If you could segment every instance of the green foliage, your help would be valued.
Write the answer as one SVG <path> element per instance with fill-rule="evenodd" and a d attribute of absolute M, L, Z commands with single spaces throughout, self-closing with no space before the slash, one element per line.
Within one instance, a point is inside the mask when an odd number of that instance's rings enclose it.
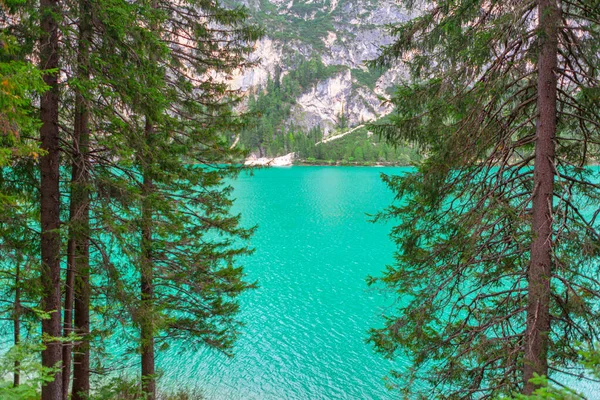
<path fill-rule="evenodd" d="M 541 400 L 545 399 L 556 400 L 579 400 L 585 397 L 571 389 L 567 388 L 557 388 L 549 384 L 548 379 L 544 376 L 540 376 L 534 373 L 534 377 L 530 381 L 538 387 L 532 395 L 524 395 L 518 394 L 511 398 L 515 400 Z"/>
<path fill-rule="evenodd" d="M 159 393 L 158 400 L 201 400 L 205 399 L 204 395 L 203 395 L 201 390 L 172 390 L 174 391 Z"/>
<path fill-rule="evenodd" d="M 143 399 L 144 395 L 139 380 L 117 377 L 106 380 L 104 384 L 97 388 L 90 397 L 90 400 L 132 400 Z"/>
<path fill-rule="evenodd" d="M 388 120 L 372 124 L 369 128 L 394 143 L 414 143 L 426 155 L 415 170 L 404 175 L 383 177 L 397 199 L 379 218 L 395 221 L 391 235 L 397 246 L 394 263 L 369 282 L 395 294 L 399 301 L 383 318 L 383 326 L 371 330 L 370 342 L 386 357 L 406 356 L 411 365 L 392 374 L 407 397 L 469 398 L 492 397 L 522 390 L 529 268 L 531 243 L 536 234 L 532 227 L 533 168 L 538 96 L 536 68 L 540 45 L 535 1 L 434 1 L 415 18 L 392 28 L 395 40 L 374 64 L 386 66 L 403 59 L 411 72 L 411 81 L 398 87 L 392 100 L 396 108 Z M 559 72 L 558 128 L 556 147 L 552 245 L 552 274 L 549 301 L 551 328 L 547 361 L 552 371 L 568 371 L 580 358 L 574 344 L 582 338 L 594 342 L 600 337 L 598 246 L 600 227 L 594 214 L 600 199 L 598 168 L 585 166 L 599 159 L 598 136 L 600 99 L 582 98 L 600 79 L 596 53 L 600 39 L 597 11 L 592 18 L 570 2 L 559 5 L 569 16 L 569 26 L 561 28 L 561 35 L 579 38 L 574 41 L 560 41 L 559 64 L 579 66 Z M 564 374 L 552 377 L 563 381 Z M 417 2 L 406 1 L 409 8 Z"/>
<path fill-rule="evenodd" d="M 535 374 L 531 381 L 538 387 L 532 395 L 528 395 L 516 394 L 512 396 L 501 396 L 499 400 L 539 400 L 543 399 L 562 400 L 577 400 L 586 398 L 585 395 L 569 387 L 557 387 L 546 377 Z M 579 351 L 580 357 L 579 364 L 584 367 L 584 371 L 580 371 L 581 374 L 590 375 L 596 378 L 600 375 L 600 351 L 591 348 Z"/>
<path fill-rule="evenodd" d="M 343 103 L 342 105 L 342 109 L 338 115 L 336 116 L 337 118 L 337 124 L 336 128 L 341 131 L 347 130 L 348 126 L 348 119 L 343 107 Z"/>
<path fill-rule="evenodd" d="M 22 59 L 24 48 L 14 35 L 9 34 L 6 30 L 0 30 L 0 168 L 13 164 L 18 159 L 37 159 L 41 152 L 36 141 L 31 139 L 39 125 L 39 120 L 32 102 L 36 94 L 42 93 L 48 89 L 41 77 L 43 73 L 31 63 Z M 2 199 L 6 193 L 3 190 L 0 194 L 0 212 L 4 205 Z M 20 6 L 11 2 L 8 6 L 15 7 Z M 5 11 L 3 6 L 0 15 Z M 57 71 L 45 71 L 51 73 Z"/>
<path fill-rule="evenodd" d="M 328 32 L 335 31 L 334 22 L 334 16 L 328 12 L 328 2 L 313 2 L 309 3 L 301 2 L 294 2 L 288 13 L 280 13 L 276 5 L 272 4 L 267 0 L 260 0 L 258 9 L 252 11 L 252 19 L 260 25 L 269 29 L 266 33 L 268 37 L 284 42 L 297 41 L 310 44 L 314 51 L 324 48 L 323 38 L 326 37 Z"/>
<path fill-rule="evenodd" d="M 269 78 L 265 88 L 256 95 L 250 97 L 248 105 L 249 113 L 254 117 L 246 128 L 241 132 L 241 142 L 247 149 L 258 150 L 261 155 L 270 155 L 293 151 L 287 145 L 285 135 L 291 131 L 286 128 L 285 124 L 290 115 L 291 109 L 299 95 L 309 90 L 318 82 L 334 75 L 344 67 L 336 66 L 325 66 L 319 58 L 314 58 L 309 60 L 298 60 L 296 68 L 290 71 L 281 78 L 277 75 L 274 79 Z"/>
<path fill-rule="evenodd" d="M 407 145 L 399 146 L 388 144 L 378 136 L 369 137 L 366 129 L 360 129 L 345 137 L 325 143 L 318 144 L 323 138 L 323 131 L 317 127 L 305 132 L 294 126 L 286 125 L 296 98 L 317 83 L 340 72 L 342 66 L 325 66 L 319 58 L 299 62 L 298 67 L 288 73 L 278 82 L 277 77 L 268 80 L 265 88 L 256 95 L 249 98 L 248 107 L 251 118 L 247 127 L 241 132 L 240 143 L 246 148 L 257 152 L 262 156 L 274 157 L 293 152 L 302 160 L 309 163 L 324 164 L 330 160 L 358 164 L 388 163 L 409 165 L 419 158 L 416 151 Z M 343 111 L 338 117 L 338 129 L 330 135 L 342 134 L 348 127 L 347 117 Z M 354 154 L 356 147 L 361 148 Z"/>
<path fill-rule="evenodd" d="M 115 377 L 108 380 L 102 385 L 91 395 L 89 400 L 138 400 L 144 398 L 139 381 L 128 377 Z M 205 398 L 200 389 L 161 389 L 157 392 L 157 400 L 202 400 Z"/>
<path fill-rule="evenodd" d="M 217 4 L 189 0 L 180 5 L 157 10 L 147 9 L 151 19 L 147 25 L 180 31 L 181 37 L 194 37 L 194 54 L 183 53 L 179 46 L 163 39 L 161 30 L 127 32 L 119 51 L 111 61 L 109 77 L 118 81 L 118 90 L 104 95 L 108 97 L 106 122 L 111 133 L 110 137 L 99 137 L 105 147 L 103 157 L 118 160 L 113 163 L 101 163 L 95 166 L 93 175 L 100 189 L 92 209 L 92 221 L 98 221 L 93 239 L 101 249 L 102 258 L 98 259 L 106 302 L 116 301 L 129 305 L 130 316 L 122 322 L 137 325 L 142 332 L 150 320 L 151 330 L 166 348 L 175 341 L 186 341 L 191 346 L 208 346 L 229 354 L 241 324 L 237 318 L 238 296 L 255 285 L 246 281 L 238 257 L 252 253 L 246 242 L 253 230 L 239 226 L 240 216 L 231 213 L 231 188 L 226 182 L 241 172 L 241 167 L 231 162 L 244 155 L 243 151 L 230 148 L 224 136 L 240 129 L 242 121 L 232 110 L 241 99 L 223 82 L 212 79 L 212 74 L 228 74 L 244 63 L 261 31 L 245 23 L 246 13 L 241 8 L 225 9 Z M 147 275 L 152 275 L 154 297 L 150 300 L 139 295 L 137 281 Z M 133 115 L 111 114 L 110 102 L 131 104 Z M 216 43 L 225 35 L 235 44 L 221 46 Z M 105 37 L 108 46 L 120 38 Z M 140 335 L 140 347 L 148 339 Z M 190 71 L 200 78 L 190 78 Z"/>
<path fill-rule="evenodd" d="M 82 65 L 79 4 L 60 4 L 61 69 L 59 109 L 60 135 L 61 226 L 71 229 L 77 225 L 68 205 L 82 187 L 69 184 L 73 159 L 78 160 L 90 178 L 81 184 L 90 199 L 89 227 L 84 233 L 90 244 L 90 266 L 93 298 L 90 306 L 92 333 L 85 335 L 66 334 L 54 342 L 90 341 L 97 371 L 110 370 L 112 360 L 103 350 L 108 341 L 123 339 L 125 346 L 139 350 L 150 335 L 157 338 L 157 349 L 162 349 L 177 341 L 186 341 L 190 347 L 210 347 L 229 354 L 242 325 L 237 316 L 239 294 L 256 285 L 247 281 L 239 257 L 252 253 L 247 242 L 254 229 L 241 227 L 240 216 L 232 213 L 231 182 L 243 168 L 234 162 L 245 155 L 244 151 L 230 148 L 225 137 L 241 129 L 243 118 L 234 111 L 240 95 L 214 76 L 225 76 L 252 65 L 247 59 L 263 30 L 247 23 L 247 11 L 239 7 L 223 8 L 219 3 L 194 0 L 173 3 L 138 1 L 100 0 L 87 2 L 93 23 L 92 39 L 84 44 L 90 51 L 89 61 Z M 15 343 L 30 335 L 36 339 L 49 339 L 38 334 L 40 320 L 49 317 L 38 312 L 41 282 L 50 282 L 40 261 L 38 148 L 36 138 L 39 125 L 36 99 L 46 88 L 41 79 L 42 73 L 27 60 L 38 58 L 34 51 L 39 32 L 36 1 L 0 1 L 0 21 L 6 23 L 0 32 L 0 267 L 1 312 L 14 323 Z M 0 375 L 4 379 L 11 366 L 32 376 L 13 389 L 8 384 L 0 386 L 0 398 L 35 397 L 41 381 L 55 374 L 35 368 L 15 350 L 8 353 Z M 74 112 L 84 102 L 89 110 L 89 150 L 74 138 L 75 126 L 82 127 Z M 140 294 L 140 276 L 150 268 L 155 286 L 149 299 Z M 119 392 L 132 394 L 136 386 L 125 383 L 118 387 L 92 392 L 112 399 Z M 63 256 L 72 256 L 67 229 L 59 230 Z M 145 321 L 151 321 L 152 329 L 141 339 Z M 39 357 L 40 348 L 29 348 L 31 358 Z M 68 287 L 64 282 L 51 282 L 54 288 Z M 194 397 L 175 393 L 168 399 Z"/>
<path fill-rule="evenodd" d="M 56 370 L 45 368 L 40 364 L 38 354 L 44 348 L 41 344 L 27 343 L 23 343 L 9 349 L 0 359 L 0 397 L 4 400 L 32 400 L 39 399 L 40 394 L 39 391 L 41 385 L 52 380 Z M 20 385 L 14 386 L 12 381 L 7 380 L 16 372 L 23 378 Z"/>
<path fill-rule="evenodd" d="M 385 71 L 383 68 L 375 67 L 369 67 L 365 70 L 361 69 L 351 69 L 352 76 L 358 83 L 362 85 L 371 89 L 375 89 L 376 83 L 378 79 L 382 76 Z"/>
<path fill-rule="evenodd" d="M 412 165 L 420 159 L 418 152 L 409 146 L 393 146 L 375 135 L 370 135 L 366 128 L 361 128 L 341 138 L 324 143 L 314 145 L 323 134 L 319 131 L 315 131 L 307 136 L 302 133 L 298 133 L 296 139 L 298 156 L 307 163 L 328 164 L 328 160 L 339 161 L 346 164 L 351 163 L 369 165 L 376 163 L 402 165 Z M 309 140 L 303 139 L 304 136 Z"/>

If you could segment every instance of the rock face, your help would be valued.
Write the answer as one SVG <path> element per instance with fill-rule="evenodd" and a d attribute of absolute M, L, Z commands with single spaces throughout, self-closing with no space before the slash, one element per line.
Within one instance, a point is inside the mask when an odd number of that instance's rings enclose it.
<path fill-rule="evenodd" d="M 352 126 L 373 120 L 390 112 L 391 108 L 382 104 L 374 91 L 362 86 L 358 86 L 353 82 L 350 70 L 346 70 L 333 77 L 318 83 L 309 91 L 298 98 L 292 112 L 292 118 L 297 125 L 307 130 L 320 125 L 326 137 L 343 114 L 348 121 L 348 125 Z"/>
<path fill-rule="evenodd" d="M 295 157 L 295 153 L 290 153 L 283 156 L 271 158 L 265 157 L 257 157 L 254 155 L 249 156 L 245 161 L 245 165 L 250 166 L 270 166 L 277 167 L 288 166 L 292 166 L 294 162 Z"/>
<path fill-rule="evenodd" d="M 316 83 L 313 87 L 299 96 L 292 111 L 289 123 L 307 129 L 319 126 L 327 137 L 343 113 L 349 127 L 373 120 L 389 112 L 390 108 L 382 104 L 381 96 L 405 75 L 401 65 L 382 74 L 369 71 L 365 63 L 377 57 L 382 46 L 392 43 L 384 25 L 402 21 L 412 17 L 406 11 L 401 9 L 394 0 L 313 0 L 306 1 L 292 0 L 238 0 L 235 4 L 249 7 L 255 20 L 266 28 L 266 37 L 257 43 L 254 56 L 261 64 L 254 69 L 234 77 L 232 85 L 243 90 L 258 90 L 279 70 L 282 76 L 294 69 L 300 60 L 318 57 L 326 66 L 338 66 L 340 72 Z"/>
<path fill-rule="evenodd" d="M 235 75 L 230 84 L 235 88 L 245 91 L 262 86 L 266 83 L 269 76 L 274 76 L 276 67 L 283 59 L 283 51 L 279 43 L 275 42 L 267 36 L 256 43 L 256 48 L 254 53 L 249 60 L 254 61 L 260 61 L 257 67 L 246 71 L 242 74 Z"/>

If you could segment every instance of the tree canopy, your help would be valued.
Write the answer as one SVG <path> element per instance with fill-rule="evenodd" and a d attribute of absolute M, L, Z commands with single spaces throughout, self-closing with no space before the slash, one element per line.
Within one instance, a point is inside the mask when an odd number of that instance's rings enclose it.
<path fill-rule="evenodd" d="M 598 237 L 597 205 L 600 198 L 598 168 L 591 166 L 598 161 L 599 118 L 598 53 L 600 42 L 599 7 L 596 1 L 435 1 L 422 5 L 415 18 L 392 28 L 396 41 L 385 49 L 375 64 L 407 63 L 413 79 L 398 88 L 392 100 L 396 107 L 388 123 L 371 127 L 391 141 L 406 140 L 418 143 L 426 157 L 414 172 L 401 176 L 384 177 L 398 199 L 381 217 L 398 221 L 391 234 L 398 246 L 395 263 L 371 283 L 381 283 L 398 293 L 398 306 L 385 316 L 385 326 L 371 331 L 371 343 L 389 358 L 405 353 L 412 360 L 410 371 L 395 371 L 395 377 L 404 377 L 399 384 L 408 393 L 432 393 L 441 398 L 487 398 L 520 390 L 530 394 L 536 386 L 528 382 L 535 372 L 562 383 L 572 373 L 578 357 L 576 342 L 594 344 L 598 339 Z M 407 8 L 416 7 L 418 2 L 406 1 Z"/>
<path fill-rule="evenodd" d="M 203 1 L 71 1 L 0 1 L 0 211 L 0 278 L 7 301 L 1 308 L 14 324 L 14 393 L 30 393 L 31 385 L 22 386 L 19 376 L 32 372 L 32 366 L 24 361 L 22 348 L 42 352 L 42 367 L 35 371 L 43 399 L 83 399 L 91 395 L 91 370 L 107 371 L 113 361 L 103 350 L 103 340 L 118 331 L 141 356 L 141 377 L 135 390 L 151 400 L 157 395 L 154 351 L 178 341 L 210 347 L 229 354 L 241 323 L 237 318 L 237 296 L 255 284 L 247 282 L 238 257 L 252 252 L 247 243 L 253 229 L 240 226 L 240 216 L 231 213 L 231 181 L 242 169 L 238 162 L 245 152 L 230 146 L 228 138 L 243 126 L 243 116 L 235 110 L 242 96 L 227 85 L 231 75 L 252 65 L 247 59 L 262 31 L 247 22 L 247 9 Z M 41 324 L 41 336 L 34 329 Z"/>

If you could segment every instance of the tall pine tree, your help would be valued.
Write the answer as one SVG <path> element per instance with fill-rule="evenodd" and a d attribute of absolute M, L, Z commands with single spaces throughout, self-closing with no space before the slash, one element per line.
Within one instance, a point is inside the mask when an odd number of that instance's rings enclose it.
<path fill-rule="evenodd" d="M 60 208 L 59 175 L 60 171 L 59 148 L 59 98 L 58 75 L 56 71 L 59 67 L 59 23 L 60 13 L 59 2 L 55 0 L 41 0 L 39 5 L 41 34 L 39 45 L 40 70 L 54 70 L 54 72 L 44 74 L 44 81 L 50 89 L 41 96 L 40 105 L 41 124 L 40 133 L 41 148 L 44 153 L 40 159 L 40 200 L 41 254 L 42 308 L 49 316 L 42 320 L 42 334 L 46 348 L 42 352 L 42 366 L 49 368 L 60 368 L 62 356 L 60 338 L 62 334 L 61 325 L 61 281 L 60 258 L 61 245 L 60 234 Z M 62 380 L 60 370 L 57 370 L 54 380 L 47 382 L 42 388 L 42 400 L 62 400 Z"/>
<path fill-rule="evenodd" d="M 227 88 L 229 75 L 250 65 L 245 61 L 261 31 L 246 24 L 246 10 L 201 1 L 163 2 L 109 0 L 68 2 L 2 2 L 2 50 L 12 48 L 12 38 L 5 34 L 4 26 L 14 27 L 25 50 L 13 55 L 1 53 L 2 86 L 0 94 L 1 158 L 0 205 L 5 212 L 0 219 L 1 279 L 16 311 L 12 314 L 16 342 L 20 341 L 21 322 L 32 313 L 37 299 L 42 305 L 43 366 L 51 368 L 53 376 L 42 386 L 42 399 L 88 398 L 90 388 L 91 355 L 100 360 L 99 368 L 106 367 L 109 361 L 101 351 L 101 339 L 120 329 L 114 321 L 122 322 L 123 332 L 139 331 L 138 348 L 144 359 L 140 386 L 150 399 L 156 395 L 155 339 L 163 346 L 178 339 L 228 352 L 238 331 L 236 296 L 250 287 L 236 258 L 249 252 L 244 242 L 252 232 L 239 226 L 239 216 L 230 214 L 230 179 L 237 175 L 242 152 L 229 148 L 227 138 L 242 125 L 234 109 L 240 100 L 240 94 Z M 38 111 L 32 106 L 36 94 L 42 94 Z M 75 342 L 59 338 L 73 333 L 78 337 Z M 41 63 L 39 70 L 25 60 L 29 58 Z M 15 363 L 15 383 L 19 382 L 19 365 Z M 40 149 L 33 134 L 40 130 Z M 135 282 L 144 281 L 141 295 Z M 97 321 L 110 321 L 104 328 Z M 40 110 L 41 124 L 34 116 Z"/>
<path fill-rule="evenodd" d="M 586 166 L 598 160 L 599 129 L 598 53 L 600 41 L 599 4 L 582 0 L 494 1 L 441 1 L 425 4 L 415 18 L 392 29 L 397 41 L 385 49 L 378 62 L 386 65 L 403 59 L 409 66 L 414 81 L 399 88 L 393 99 L 396 109 L 390 123 L 373 127 L 392 141 L 407 140 L 419 143 L 428 156 L 413 173 L 384 179 L 397 194 L 397 202 L 381 216 L 400 220 L 392 235 L 398 246 L 396 261 L 378 281 L 393 289 L 401 299 L 395 312 L 385 316 L 385 327 L 371 330 L 371 342 L 389 358 L 404 353 L 412 360 L 411 379 L 403 375 L 403 389 L 410 393 L 434 393 L 442 398 L 465 397 L 486 398 L 515 391 L 530 393 L 536 388 L 529 380 L 537 373 L 559 381 L 572 372 L 578 357 L 576 343 L 598 341 L 598 273 L 599 239 L 596 205 L 600 197 L 597 170 Z M 417 2 L 407 1 L 408 8 Z"/>

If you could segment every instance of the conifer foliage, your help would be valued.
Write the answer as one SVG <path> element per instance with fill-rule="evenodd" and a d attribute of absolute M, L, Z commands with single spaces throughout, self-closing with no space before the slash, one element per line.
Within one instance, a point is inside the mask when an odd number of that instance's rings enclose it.
<path fill-rule="evenodd" d="M 536 388 L 530 380 L 536 374 L 561 382 L 577 370 L 573 367 L 578 358 L 576 344 L 583 342 L 593 346 L 599 339 L 599 229 L 597 217 L 600 197 L 598 168 L 588 166 L 597 162 L 599 155 L 600 110 L 599 83 L 600 9 L 598 1 L 569 0 L 505 1 L 442 1 L 404 3 L 410 8 L 420 6 L 415 18 L 391 29 L 397 40 L 385 49 L 376 63 L 407 62 L 413 79 L 411 83 L 399 87 L 393 99 L 396 109 L 390 123 L 372 127 L 392 141 L 407 140 L 418 142 L 427 156 L 414 173 L 384 178 L 397 195 L 397 201 L 380 217 L 399 221 L 391 234 L 398 246 L 395 263 L 374 281 L 393 289 L 400 299 L 397 308 L 385 316 L 385 327 L 371 331 L 371 343 L 389 358 L 404 353 L 411 359 L 410 379 L 402 378 L 404 391 L 448 398 L 487 398 L 519 391 L 529 394 Z"/>
<path fill-rule="evenodd" d="M 254 285 L 246 281 L 238 257 L 251 252 L 245 243 L 253 231 L 239 226 L 239 215 L 232 215 L 229 181 L 240 172 L 239 161 L 244 153 L 229 146 L 229 139 L 243 124 L 243 118 L 234 111 L 242 97 L 226 83 L 232 74 L 251 66 L 247 59 L 262 31 L 247 23 L 244 8 L 225 8 L 217 2 L 200 0 L 166 1 L 77 0 L 60 2 L 55 0 L 25 1 L 0 1 L 0 182 L 0 279 L 7 303 L 1 306 L 14 326 L 14 392 L 25 393 L 19 378 L 24 366 L 18 355 L 25 346 L 43 342 L 41 369 L 34 369 L 39 379 L 28 381 L 33 389 L 41 381 L 41 399 L 87 399 L 93 393 L 91 371 L 110 370 L 110 359 L 102 350 L 103 338 L 125 336 L 141 356 L 139 394 L 150 400 L 157 397 L 155 349 L 180 341 L 229 353 L 239 329 L 237 296 Z"/>

